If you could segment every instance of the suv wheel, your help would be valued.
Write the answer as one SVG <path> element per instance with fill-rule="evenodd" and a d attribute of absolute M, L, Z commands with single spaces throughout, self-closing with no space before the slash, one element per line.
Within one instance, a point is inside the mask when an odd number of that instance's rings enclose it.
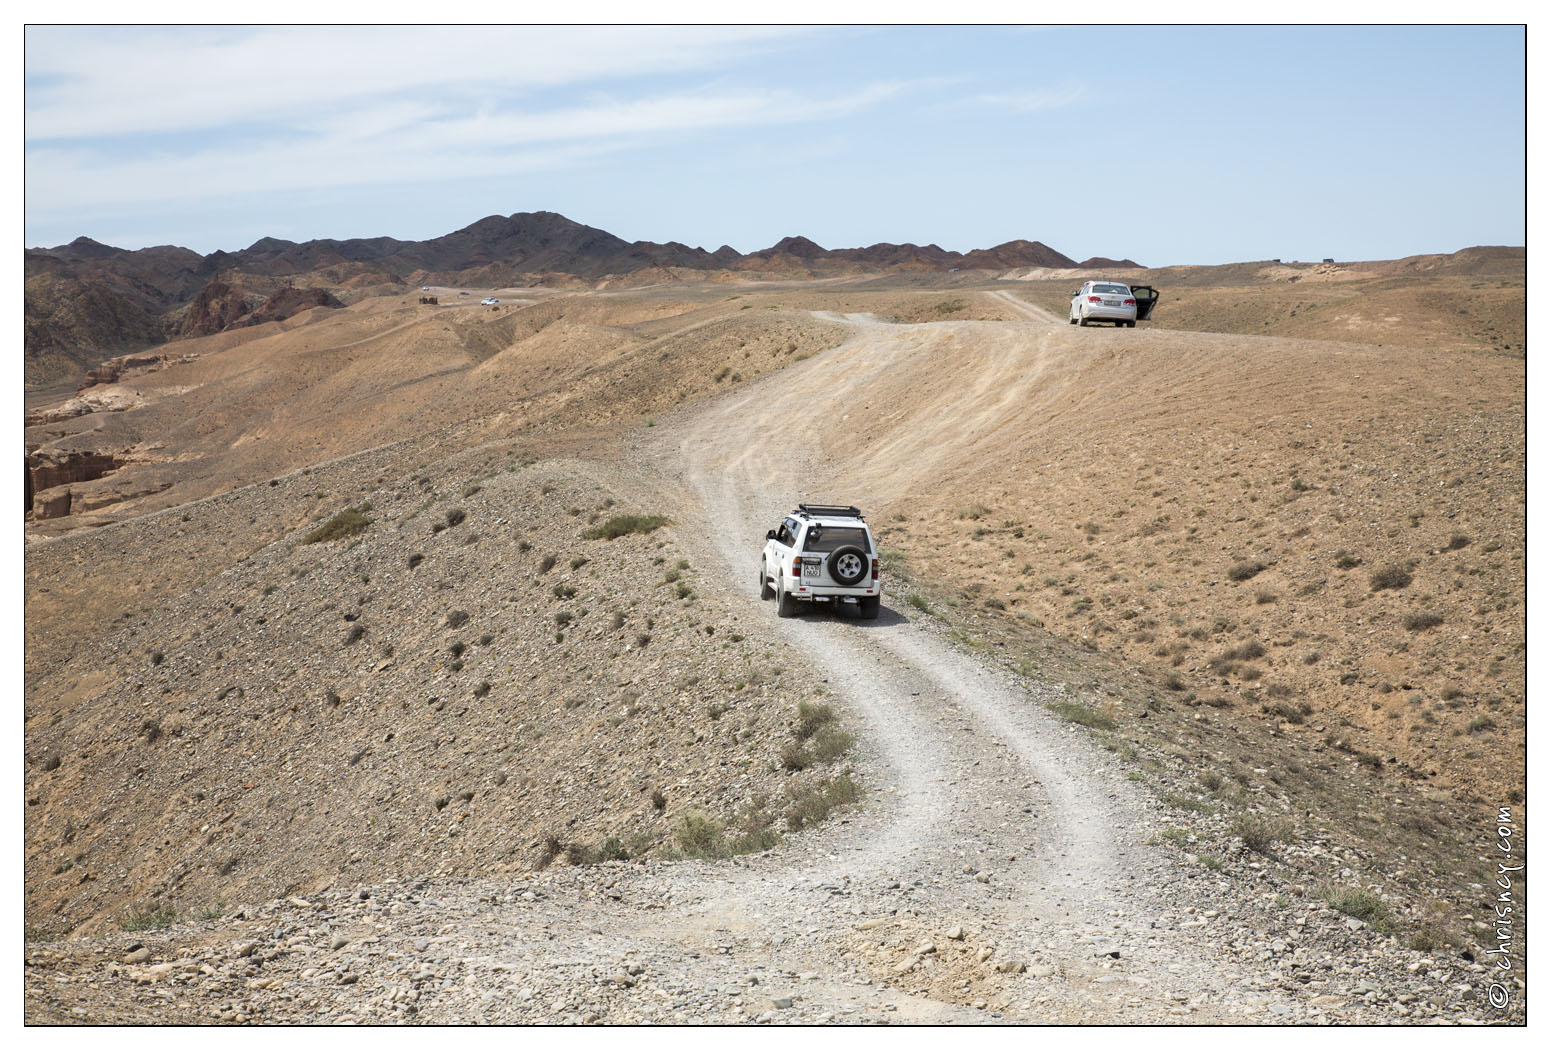
<path fill-rule="evenodd" d="M 767 601 L 773 597 L 774 593 L 765 574 L 765 567 L 762 561 L 759 573 L 759 594 L 762 601 Z"/>
<path fill-rule="evenodd" d="M 859 615 L 861 619 L 874 620 L 878 618 L 881 604 L 881 596 L 872 596 L 859 599 Z"/>
<path fill-rule="evenodd" d="M 797 601 L 785 591 L 784 584 L 778 583 L 776 592 L 777 602 L 777 615 L 781 618 L 790 618 L 797 615 Z"/>
<path fill-rule="evenodd" d="M 868 564 L 866 553 L 856 546 L 846 546 L 839 548 L 830 555 L 828 568 L 833 579 L 843 587 L 850 587 L 859 583 L 867 572 Z"/>

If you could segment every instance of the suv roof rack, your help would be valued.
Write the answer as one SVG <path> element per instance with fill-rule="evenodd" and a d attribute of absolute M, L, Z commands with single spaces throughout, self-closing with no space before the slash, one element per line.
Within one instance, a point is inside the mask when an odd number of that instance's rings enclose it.
<path fill-rule="evenodd" d="M 831 517 L 849 517 L 859 519 L 864 519 L 861 510 L 853 505 L 842 506 L 799 503 L 797 512 L 800 516 L 812 518 L 816 516 Z"/>

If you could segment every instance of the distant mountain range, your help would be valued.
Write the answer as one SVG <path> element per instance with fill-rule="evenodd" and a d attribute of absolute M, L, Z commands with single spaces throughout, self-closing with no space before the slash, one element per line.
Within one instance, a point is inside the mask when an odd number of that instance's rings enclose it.
<path fill-rule="evenodd" d="M 423 284 L 492 286 L 596 281 L 603 278 L 675 270 L 744 272 L 795 277 L 896 271 L 997 270 L 1030 267 L 1133 267 L 1129 260 L 1090 259 L 1081 263 L 1037 241 L 1018 240 L 961 254 L 930 245 L 880 243 L 864 248 L 828 250 L 803 237 L 788 237 L 763 250 L 743 254 L 725 245 L 712 252 L 675 242 L 629 241 L 549 211 L 486 217 L 462 229 L 426 241 L 404 241 L 388 237 L 297 242 L 265 237 L 242 251 L 203 254 L 171 245 L 125 251 L 82 237 L 63 246 L 25 251 L 25 348 L 28 384 L 45 383 L 110 356 L 141 349 L 164 341 L 287 316 L 286 310 L 395 290 Z M 282 288 L 304 289 L 305 295 L 288 294 L 281 304 L 265 305 Z"/>
<path fill-rule="evenodd" d="M 804 267 L 851 264 L 886 269 L 999 269 L 1030 266 L 1073 267 L 1084 265 L 1037 241 L 1017 240 L 963 254 L 929 245 L 879 243 L 865 248 L 826 250 L 805 237 L 787 237 L 768 248 L 745 254 L 724 245 L 713 252 L 675 242 L 628 241 L 549 211 L 486 217 L 458 231 L 425 241 L 403 241 L 387 237 L 342 240 L 322 239 L 298 243 L 266 236 L 244 250 L 200 255 L 187 249 L 164 246 L 131 251 L 106 246 L 85 237 L 59 247 L 27 251 L 28 268 L 49 259 L 61 264 L 92 264 L 139 271 L 160 288 L 187 288 L 182 275 L 212 276 L 229 267 L 256 274 L 278 275 L 301 274 L 343 264 L 363 264 L 405 279 L 467 271 L 497 265 L 511 267 L 515 273 L 561 273 L 588 278 L 630 273 L 650 266 L 693 269 L 768 270 L 773 263 Z M 1116 264 L 1113 260 L 1095 260 L 1092 265 Z"/>

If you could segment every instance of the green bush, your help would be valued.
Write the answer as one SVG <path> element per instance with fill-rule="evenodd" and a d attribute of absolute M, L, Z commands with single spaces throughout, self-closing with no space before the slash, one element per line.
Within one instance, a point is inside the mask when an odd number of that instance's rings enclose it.
<path fill-rule="evenodd" d="M 373 522 L 356 508 L 350 507 L 338 513 L 322 525 L 305 536 L 302 543 L 307 544 L 332 541 L 357 534 L 365 530 Z"/>
<path fill-rule="evenodd" d="M 860 797 L 860 786 L 846 773 L 813 787 L 794 792 L 785 816 L 789 828 L 794 831 L 813 826 L 826 818 L 831 811 L 837 807 L 856 802 Z"/>
<path fill-rule="evenodd" d="M 1271 819 L 1255 816 L 1245 816 L 1236 820 L 1230 828 L 1230 833 L 1240 838 L 1247 849 L 1265 856 L 1272 856 L 1274 843 L 1287 843 L 1293 835 L 1290 824 L 1284 819 Z"/>
<path fill-rule="evenodd" d="M 1046 705 L 1047 709 L 1067 720 L 1075 722 L 1093 729 L 1112 730 L 1118 725 L 1112 718 L 1084 704 L 1069 700 L 1057 700 Z"/>
<path fill-rule="evenodd" d="M 120 927 L 126 931 L 136 931 L 167 928 L 178 920 L 178 913 L 171 905 L 154 903 L 139 903 L 128 908 L 121 920 Z"/>
<path fill-rule="evenodd" d="M 648 534 L 667 524 L 670 519 L 661 515 L 625 515 L 611 518 L 603 524 L 585 530 L 582 535 L 584 539 L 603 539 L 610 540 L 633 533 Z"/>
<path fill-rule="evenodd" d="M 728 849 L 723 837 L 723 825 L 697 810 L 682 816 L 674 830 L 675 840 L 680 854 L 688 858 L 713 859 L 727 857 Z"/>
<path fill-rule="evenodd" d="M 838 717 L 832 707 L 824 704 L 800 701 L 797 708 L 799 720 L 795 733 L 799 741 L 806 741 L 825 726 L 836 721 Z"/>
<path fill-rule="evenodd" d="M 1390 924 L 1390 909 L 1380 896 L 1366 889 L 1343 887 L 1335 887 L 1327 890 L 1325 897 L 1328 905 L 1335 910 L 1344 914 L 1367 922 L 1381 932 L 1387 930 Z"/>

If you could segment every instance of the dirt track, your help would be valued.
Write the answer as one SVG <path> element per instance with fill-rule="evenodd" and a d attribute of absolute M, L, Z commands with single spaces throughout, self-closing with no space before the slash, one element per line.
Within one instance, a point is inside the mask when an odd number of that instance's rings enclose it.
<path fill-rule="evenodd" d="M 874 624 L 819 610 L 794 622 L 778 622 L 765 608 L 782 637 L 810 654 L 828 673 L 833 692 L 866 720 L 865 738 L 874 748 L 872 781 L 882 789 L 877 812 L 827 836 L 823 856 L 780 860 L 774 869 L 745 880 L 727 880 L 705 900 L 705 918 L 767 910 L 770 902 L 791 899 L 791 887 L 848 885 L 851 916 L 829 914 L 836 923 L 820 945 L 842 944 L 855 933 L 856 917 L 891 913 L 898 906 L 896 883 L 943 889 L 918 896 L 907 922 L 928 940 L 956 925 L 1019 965 L 1036 964 L 1040 980 L 1011 977 L 1004 983 L 1031 998 L 1015 1014 L 1030 1019 L 1137 1021 L 1168 1017 L 1171 1010 L 1197 1020 L 1239 1018 L 1262 1010 L 1291 1015 L 1297 1001 L 1279 992 L 1243 999 L 1232 988 L 1239 975 L 1222 976 L 1221 958 L 1188 920 L 1197 908 L 1186 873 L 1175 871 L 1144 844 L 1155 821 L 1142 794 L 1104 764 L 1094 746 L 1039 706 L 1060 692 L 1024 686 L 989 664 L 962 655 L 924 624 L 913 623 L 886 597 L 884 615 Z M 750 602 L 758 601 L 755 567 L 766 520 L 802 498 L 839 498 L 840 493 L 811 493 L 798 480 L 827 478 L 823 455 L 797 455 L 792 442 L 771 439 L 809 433 L 826 415 L 843 413 L 848 393 L 864 388 L 905 345 L 954 338 L 954 326 L 885 326 L 856 316 L 857 338 L 803 369 L 753 385 L 683 421 L 679 433 L 662 436 L 663 469 L 682 471 L 705 510 L 716 557 Z M 1026 343 L 1022 324 L 990 343 L 980 379 L 967 382 L 921 416 L 970 431 L 1007 409 L 1009 363 L 1001 359 Z M 937 427 L 912 427 L 919 450 L 889 449 L 894 485 L 931 465 L 930 448 L 950 438 Z M 837 961 L 807 960 L 807 967 L 830 972 Z M 1045 324 L 1055 322 L 1033 307 L 1027 314 Z"/>

